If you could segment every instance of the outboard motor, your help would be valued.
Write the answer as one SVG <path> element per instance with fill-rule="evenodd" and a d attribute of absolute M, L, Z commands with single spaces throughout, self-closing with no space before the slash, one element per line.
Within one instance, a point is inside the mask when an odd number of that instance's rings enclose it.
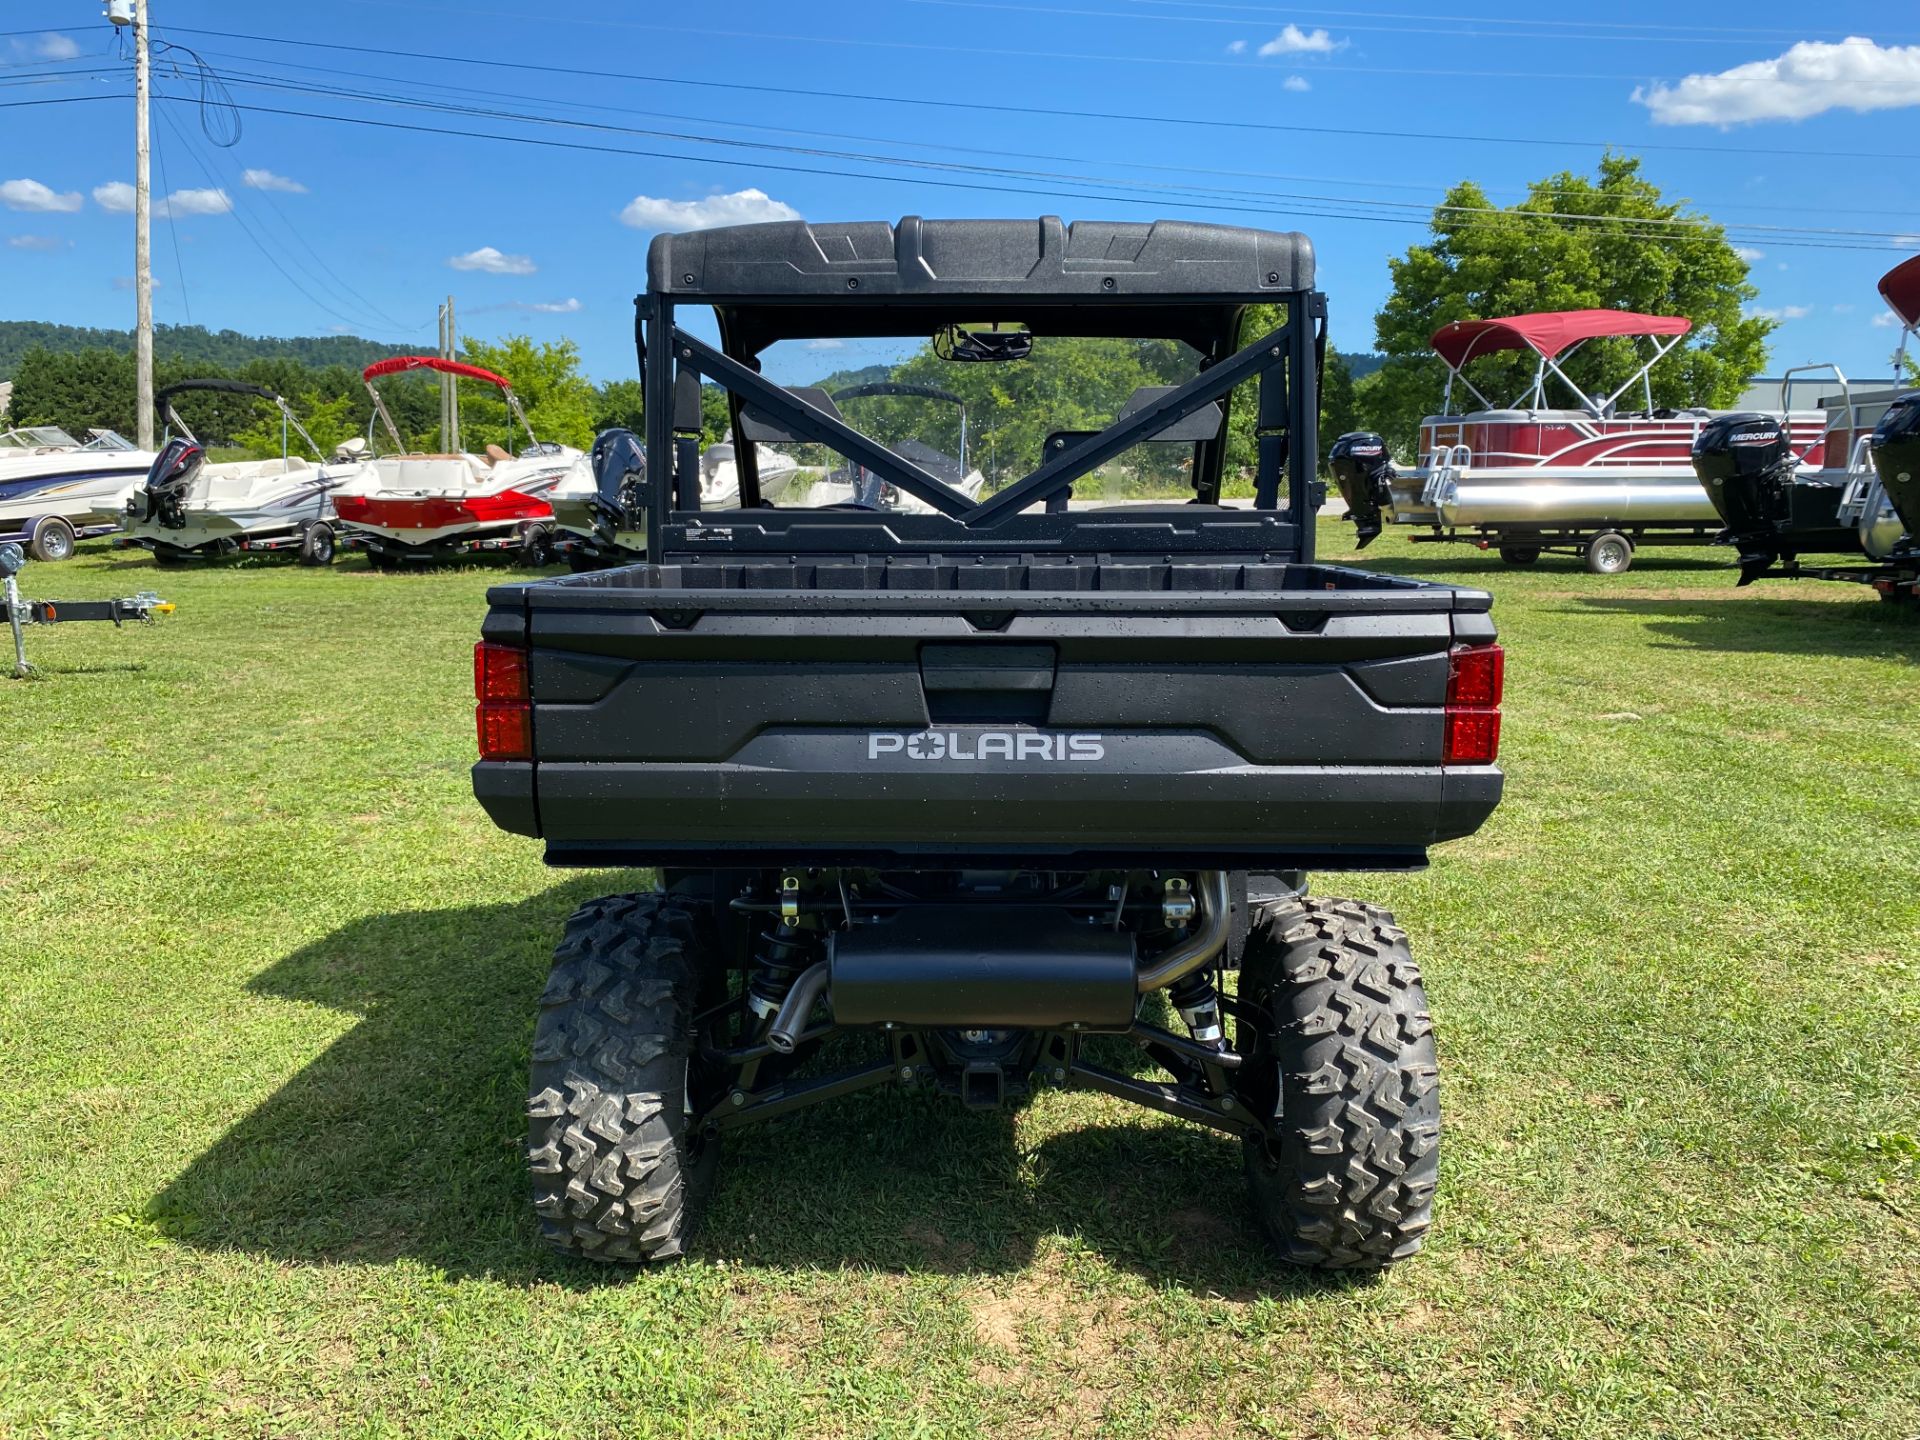
<path fill-rule="evenodd" d="M 1716 418 L 1701 428 L 1692 448 L 1693 467 L 1727 528 L 1718 540 L 1737 546 L 1742 587 L 1763 574 L 1777 561 L 1792 562 L 1802 551 L 1853 552 L 1860 548 L 1855 530 L 1839 526 L 1836 514 L 1844 486 L 1797 477 L 1798 462 L 1786 427 L 1775 417 L 1760 413 L 1744 413 Z"/>
<path fill-rule="evenodd" d="M 142 518 L 170 528 L 183 528 L 186 522 L 182 504 L 206 461 L 206 450 L 193 440 L 176 438 L 169 441 L 157 456 L 140 495 L 144 497 L 145 513 Z M 137 497 L 128 503 L 130 511 L 138 501 Z"/>
<path fill-rule="evenodd" d="M 604 539 L 611 543 L 616 532 L 623 528 L 644 529 L 651 500 L 644 443 L 628 428 L 613 428 L 600 432 L 594 442 L 590 457 L 598 493 L 592 505 Z"/>
<path fill-rule="evenodd" d="M 1369 432 L 1349 432 L 1337 437 L 1330 450 L 1329 467 L 1356 526 L 1357 548 L 1363 549 L 1383 532 L 1382 508 L 1391 501 L 1390 481 L 1395 474 L 1385 440 L 1380 435 Z"/>
<path fill-rule="evenodd" d="M 1912 392 L 1896 400 L 1877 425 L 1870 442 L 1870 450 L 1882 487 L 1907 533 L 1901 550 L 1920 550 L 1920 392 Z"/>

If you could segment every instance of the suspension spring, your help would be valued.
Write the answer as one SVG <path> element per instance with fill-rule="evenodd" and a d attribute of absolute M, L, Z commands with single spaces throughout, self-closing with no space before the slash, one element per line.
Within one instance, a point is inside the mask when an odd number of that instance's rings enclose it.
<path fill-rule="evenodd" d="M 1169 987 L 1169 996 L 1196 1043 L 1219 1047 L 1224 1041 L 1219 994 L 1212 970 L 1202 970 L 1182 978 Z"/>
<path fill-rule="evenodd" d="M 754 957 L 754 967 L 747 984 L 748 1008 L 763 1021 L 776 1014 L 799 975 L 813 962 L 813 937 L 792 921 L 784 920 L 776 927 L 762 932 Z"/>

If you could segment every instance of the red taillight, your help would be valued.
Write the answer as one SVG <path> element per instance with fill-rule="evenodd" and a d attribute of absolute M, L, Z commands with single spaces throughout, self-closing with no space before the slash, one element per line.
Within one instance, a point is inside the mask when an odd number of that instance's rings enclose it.
<path fill-rule="evenodd" d="M 527 652 L 518 647 L 482 641 L 474 649 L 474 683 L 477 702 L 476 719 L 480 757 L 484 760 L 526 760 L 532 758 L 530 693 Z"/>
<path fill-rule="evenodd" d="M 1504 684 L 1504 650 L 1497 644 L 1461 646 L 1452 651 L 1446 702 L 1443 765 L 1489 765 L 1497 759 L 1501 723 L 1500 706 Z"/>

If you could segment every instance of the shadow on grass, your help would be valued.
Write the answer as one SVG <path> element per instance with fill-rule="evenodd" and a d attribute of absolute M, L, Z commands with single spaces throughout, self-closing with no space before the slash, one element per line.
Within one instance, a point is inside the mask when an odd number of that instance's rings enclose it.
<path fill-rule="evenodd" d="M 1500 577 L 1526 575 L 1571 577 L 1587 575 L 1583 561 L 1572 556 L 1544 555 L 1532 566 L 1520 567 L 1507 564 L 1494 552 L 1479 552 L 1471 547 L 1419 546 L 1403 551 L 1380 553 L 1369 550 L 1351 558 L 1334 562 L 1357 568 L 1418 578 L 1445 576 L 1462 580 L 1491 581 Z M 1642 573 L 1679 575 L 1726 571 L 1730 582 L 1734 571 L 1727 561 L 1704 551 L 1648 549 L 1636 553 L 1632 568 L 1625 577 L 1592 577 L 1596 582 L 1632 585 Z"/>
<path fill-rule="evenodd" d="M 1858 604 L 1780 598 L 1714 598 L 1658 599 L 1583 597 L 1559 613 L 1582 614 L 1597 611 L 1642 618 L 1646 629 L 1662 639 L 1658 648 L 1839 656 L 1873 659 L 1920 659 L 1920 607 L 1892 605 L 1881 601 L 1863 586 Z"/>
<path fill-rule="evenodd" d="M 621 882 L 593 874 L 517 903 L 381 915 L 356 921 L 277 962 L 249 984 L 257 993 L 359 1014 L 357 1024 L 192 1162 L 149 1204 L 149 1220 L 168 1237 L 206 1249 L 253 1251 L 300 1264 L 421 1261 L 451 1274 L 583 1287 L 622 1283 L 632 1272 L 569 1261 L 543 1250 L 532 1223 L 524 1164 L 526 1071 L 535 1009 L 552 946 L 570 909 Z M 1154 1117 L 1059 1132 L 1023 1153 L 1009 1112 L 972 1113 L 941 1097 L 887 1088 L 729 1134 L 718 1185 L 694 1257 L 779 1267 L 861 1266 L 989 1274 L 1020 1270 L 1047 1237 L 1066 1235 L 1151 1279 L 1247 1297 L 1343 1288 L 1280 1265 L 1266 1252 L 1246 1202 L 1238 1141 Z"/>

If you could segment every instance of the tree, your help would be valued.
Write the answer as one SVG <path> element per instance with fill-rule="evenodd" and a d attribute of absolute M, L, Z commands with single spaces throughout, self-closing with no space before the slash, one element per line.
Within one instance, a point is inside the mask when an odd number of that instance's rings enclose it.
<path fill-rule="evenodd" d="M 624 428 L 644 434 L 644 387 L 638 379 L 621 379 L 604 383 L 596 393 L 592 418 L 592 428 L 596 434 L 609 428 Z"/>
<path fill-rule="evenodd" d="M 1445 367 L 1430 351 L 1430 337 L 1440 326 L 1457 320 L 1563 309 L 1606 308 L 1689 317 L 1695 330 L 1652 374 L 1655 405 L 1729 406 L 1766 363 L 1771 320 L 1742 313 L 1757 292 L 1747 279 L 1747 267 L 1718 225 L 1664 197 L 1641 173 L 1639 159 L 1610 153 L 1601 160 L 1596 179 L 1564 171 L 1533 183 L 1526 200 L 1510 208 L 1496 207 L 1471 180 L 1452 187 L 1431 220 L 1432 240 L 1391 261 L 1392 293 L 1376 317 L 1377 347 L 1390 358 L 1364 390 L 1368 421 L 1402 453 L 1412 450 L 1420 417 L 1437 409 L 1444 387 Z M 1614 339 L 1588 342 L 1565 367 L 1590 392 L 1608 393 L 1627 380 L 1645 357 L 1644 342 Z M 1500 403 L 1523 392 L 1533 375 L 1531 355 L 1494 355 L 1474 363 L 1473 378 L 1481 390 Z"/>
<path fill-rule="evenodd" d="M 590 382 L 580 373 L 579 347 L 571 340 L 537 343 L 523 335 L 509 335 L 496 342 L 468 340 L 462 359 L 505 377 L 512 385 L 538 438 L 583 448 L 591 445 L 597 397 Z M 472 451 L 494 442 L 516 451 L 526 443 L 496 392 L 479 393 L 476 385 L 462 398 L 461 423 L 463 444 Z"/>

